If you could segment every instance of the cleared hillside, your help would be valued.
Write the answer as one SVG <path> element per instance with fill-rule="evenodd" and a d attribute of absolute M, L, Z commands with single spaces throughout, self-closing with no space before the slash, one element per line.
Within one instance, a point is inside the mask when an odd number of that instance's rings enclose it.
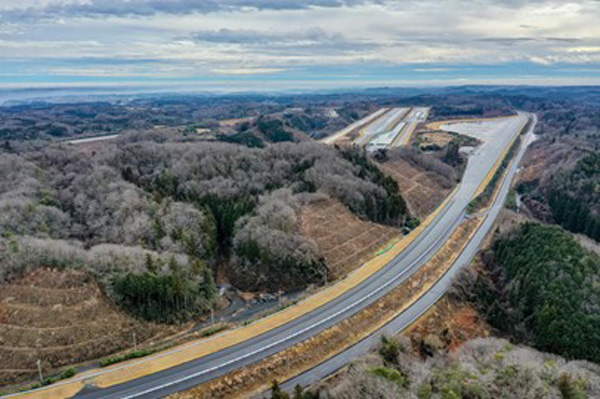
<path fill-rule="evenodd" d="M 383 246 L 401 235 L 400 229 L 366 221 L 353 214 L 340 202 L 334 199 L 324 199 L 310 203 L 303 207 L 300 214 L 301 234 L 315 241 L 325 259 L 331 274 L 330 278 L 342 277 L 376 255 Z"/>
<path fill-rule="evenodd" d="M 458 173 L 449 165 L 444 163 L 435 157 L 412 149 L 395 149 L 387 154 L 385 159 L 379 165 L 383 171 L 393 178 L 398 184 L 410 210 L 418 217 L 422 219 L 438 207 L 456 185 Z"/>
<path fill-rule="evenodd" d="M 61 367 L 104 356 L 131 346 L 134 332 L 138 343 L 142 344 L 151 340 L 163 338 L 175 332 L 174 327 L 142 322 L 118 310 L 110 300 L 106 298 L 98 284 L 86 273 L 79 271 L 42 268 L 38 269 L 11 283 L 0 285 L 0 384 L 6 384 L 35 376 L 37 372 L 36 361 L 41 359 L 43 371 L 47 375 Z"/>

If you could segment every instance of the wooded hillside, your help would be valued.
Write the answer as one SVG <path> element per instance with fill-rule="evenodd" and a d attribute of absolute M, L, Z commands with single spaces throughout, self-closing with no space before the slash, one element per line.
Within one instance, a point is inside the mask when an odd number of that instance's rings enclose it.
<path fill-rule="evenodd" d="M 556 227 L 525 223 L 519 228 L 494 242 L 492 253 L 486 259 L 487 273 L 479 276 L 474 290 L 477 301 L 490 322 L 500 330 L 545 351 L 552 352 L 568 358 L 585 359 L 600 362 L 600 258 L 582 248 L 571 235 Z"/>
<path fill-rule="evenodd" d="M 271 399 L 314 399 L 318 398 L 337 399 L 358 399 L 369 398 L 388 399 L 407 398 L 430 399 L 461 399 L 534 398 L 573 399 L 596 398 L 600 393 L 600 368 L 590 363 L 573 361 L 569 362 L 557 356 L 539 352 L 528 347 L 516 346 L 504 340 L 491 338 L 470 340 L 454 352 L 439 353 L 425 359 L 415 356 L 409 340 L 384 338 L 377 351 L 362 357 L 331 378 L 304 392 L 298 386 L 290 396 L 276 388 L 271 395 Z"/>
<path fill-rule="evenodd" d="M 563 227 L 575 233 L 583 233 L 600 242 L 600 153 L 593 153 L 578 161 L 575 167 L 571 170 L 565 171 L 557 175 L 553 180 L 549 189 L 548 198 L 553 217 Z"/>
<path fill-rule="evenodd" d="M 0 273 L 3 281 L 12 279 L 37 266 L 57 266 L 84 269 L 96 275 L 112 297 L 133 313 L 151 320 L 172 321 L 185 319 L 210 307 L 215 295 L 213 276 L 218 264 L 223 267 L 229 280 L 242 290 L 287 290 L 325 281 L 329 271 L 315 243 L 300 234 L 298 216 L 300 206 L 314 200 L 330 197 L 336 198 L 362 219 L 401 227 L 409 216 L 395 181 L 387 177 L 359 150 L 339 150 L 316 143 L 282 143 L 259 149 L 230 144 L 198 142 L 148 141 L 133 133 L 114 143 L 93 147 L 61 145 L 11 147 L 0 154 L 0 231 L 5 258 Z"/>

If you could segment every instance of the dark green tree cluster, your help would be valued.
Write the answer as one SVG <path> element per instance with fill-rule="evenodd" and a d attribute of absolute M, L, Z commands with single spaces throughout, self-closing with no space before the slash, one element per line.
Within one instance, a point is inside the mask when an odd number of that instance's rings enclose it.
<path fill-rule="evenodd" d="M 359 167 L 358 176 L 362 179 L 372 182 L 383 188 L 387 195 L 379 197 L 371 196 L 366 197 L 358 209 L 351 209 L 356 213 L 365 215 L 370 220 L 379 223 L 398 225 L 402 224 L 406 219 L 408 215 L 408 209 L 406 203 L 400 194 L 400 190 L 396 181 L 391 177 L 385 174 L 372 162 L 368 159 L 364 150 L 357 147 L 354 147 L 342 150 L 343 157 L 355 165 Z"/>
<path fill-rule="evenodd" d="M 448 144 L 444 155 L 442 161 L 454 167 L 462 163 L 462 158 L 459 151 L 460 147 L 459 143 L 455 140 L 451 140 Z"/>
<path fill-rule="evenodd" d="M 584 359 L 600 362 L 600 286 L 597 279 L 600 274 L 600 258 L 582 248 L 571 235 L 557 227 L 526 223 L 506 236 L 499 238 L 494 244 L 492 257 L 485 262 L 490 270 L 491 280 L 481 277 L 476 284 L 477 298 L 491 323 L 498 328 L 534 345 L 541 350 L 548 351 L 570 358 Z"/>
<path fill-rule="evenodd" d="M 441 104 L 434 107 L 432 113 L 437 118 L 459 117 L 472 116 L 483 116 L 485 112 L 484 107 L 475 103 L 468 106 L 459 106 L 445 105 Z"/>
<path fill-rule="evenodd" d="M 194 200 L 201 206 L 209 210 L 215 220 L 217 236 L 217 243 L 220 250 L 224 253 L 228 253 L 230 249 L 235 227 L 236 221 L 243 216 L 251 212 L 255 207 L 256 200 L 253 196 L 247 195 L 243 195 L 232 198 L 222 197 L 210 194 Z"/>
<path fill-rule="evenodd" d="M 292 127 L 301 131 L 309 133 L 315 130 L 323 129 L 327 123 L 327 119 L 323 117 L 317 117 L 306 115 L 287 114 L 286 117 L 286 121 L 288 125 Z"/>
<path fill-rule="evenodd" d="M 286 142 L 295 141 L 293 135 L 289 132 L 285 130 L 284 125 L 282 121 L 278 119 L 261 119 L 258 124 L 258 127 L 261 133 L 270 141 L 275 143 L 280 142 Z"/>
<path fill-rule="evenodd" d="M 216 287 L 210 270 L 197 260 L 191 268 L 184 269 L 173 257 L 169 263 L 168 272 L 164 273 L 158 270 L 161 265 L 151 258 L 147 258 L 147 271 L 140 273 L 134 273 L 130 272 L 116 277 L 113 286 L 121 305 L 133 314 L 150 321 L 164 322 L 171 323 L 186 320 L 209 309 L 216 297 Z"/>
<path fill-rule="evenodd" d="M 265 144 L 262 139 L 256 136 L 253 132 L 245 130 L 231 135 L 221 134 L 216 137 L 221 141 L 231 143 L 240 144 L 252 148 L 261 148 L 265 146 Z"/>
<path fill-rule="evenodd" d="M 554 178 L 548 196 L 548 200 L 553 216 L 557 223 L 569 231 L 585 234 L 600 242 L 600 216 L 597 212 L 600 208 L 600 153 L 595 152 L 581 159 L 571 171 L 560 174 Z"/>

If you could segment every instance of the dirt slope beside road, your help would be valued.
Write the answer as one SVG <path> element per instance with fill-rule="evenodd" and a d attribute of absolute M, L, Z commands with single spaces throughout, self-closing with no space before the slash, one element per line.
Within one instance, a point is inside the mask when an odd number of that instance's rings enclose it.
<path fill-rule="evenodd" d="M 138 344 L 173 333 L 173 328 L 154 324 L 140 322 L 118 311 L 103 294 L 97 284 L 85 273 L 73 271 L 59 271 L 51 269 L 39 269 L 10 284 L 0 285 L 0 384 L 4 385 L 20 381 L 37 375 L 36 362 L 41 359 L 45 376 L 62 367 L 105 356 L 131 346 L 133 332 L 135 332 Z"/>
<path fill-rule="evenodd" d="M 416 214 L 422 220 L 442 203 L 442 202 L 449 194 L 453 188 L 439 178 L 438 174 L 426 170 L 403 159 L 394 159 L 381 164 L 383 170 L 397 181 L 404 199 L 407 203 L 412 214 Z"/>
<path fill-rule="evenodd" d="M 399 237 L 401 233 L 399 229 L 362 220 L 348 210 L 339 200 L 331 198 L 311 203 L 303 208 L 300 215 L 301 231 L 303 235 L 312 239 L 317 243 L 322 254 L 325 258 L 333 278 L 342 277 L 358 267 L 366 261 L 373 258 L 382 247 Z"/>

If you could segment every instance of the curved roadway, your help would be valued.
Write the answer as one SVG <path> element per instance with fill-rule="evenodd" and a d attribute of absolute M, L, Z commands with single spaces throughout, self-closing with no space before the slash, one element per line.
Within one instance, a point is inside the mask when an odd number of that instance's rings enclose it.
<path fill-rule="evenodd" d="M 74 397 L 83 399 L 150 398 L 160 398 L 175 392 L 188 389 L 239 368 L 258 361 L 306 339 L 318 333 L 357 312 L 377 300 L 400 284 L 432 257 L 465 217 L 465 209 L 480 185 L 515 137 L 526 119 L 526 115 L 520 115 L 508 121 L 501 134 L 492 141 L 484 142 L 470 158 L 463 179 L 454 197 L 413 243 L 381 270 L 362 283 L 317 309 L 268 332 L 218 352 L 166 370 L 121 384 L 102 389 L 87 388 Z M 452 274 L 448 273 L 437 285 L 408 310 L 382 330 L 395 329 L 416 317 L 433 304 L 450 283 Z M 295 379 L 289 383 L 313 381 L 333 371 L 367 345 L 371 345 L 368 338 L 359 344 Z M 468 254 L 478 248 L 480 241 L 478 233 L 456 264 L 464 262 Z M 485 223 L 494 219 L 490 214 Z"/>
<path fill-rule="evenodd" d="M 465 216 L 465 209 L 478 188 L 520 130 L 521 125 L 526 117 L 522 115 L 509 121 L 500 135 L 493 140 L 483 143 L 470 158 L 461 184 L 454 197 L 431 225 L 407 248 L 384 268 L 359 285 L 317 309 L 282 326 L 238 344 L 205 357 L 150 375 L 132 381 L 107 388 L 79 393 L 76 398 L 94 399 L 99 398 L 113 399 L 120 398 L 160 398 L 172 393 L 190 388 L 225 374 L 230 371 L 253 363 L 310 337 L 346 318 L 372 303 L 403 282 L 437 252 Z"/>
<path fill-rule="evenodd" d="M 518 170 L 520 162 L 528 146 L 535 138 L 533 132 L 537 119 L 535 115 L 531 115 L 533 122 L 529 128 L 518 153 L 508 170 L 497 197 L 485 216 L 486 218 L 474 236 L 464 249 L 459 257 L 444 276 L 425 294 L 406 310 L 385 326 L 350 348 L 327 360 L 316 367 L 280 385 L 285 390 L 291 391 L 295 385 L 306 386 L 327 377 L 347 364 L 353 359 L 367 352 L 380 341 L 382 335 L 393 335 L 408 327 L 429 309 L 445 294 L 452 284 L 454 278 L 461 269 L 469 264 L 479 249 L 485 237 L 492 228 L 496 218 L 502 209 L 511 186 L 512 181 Z"/>

